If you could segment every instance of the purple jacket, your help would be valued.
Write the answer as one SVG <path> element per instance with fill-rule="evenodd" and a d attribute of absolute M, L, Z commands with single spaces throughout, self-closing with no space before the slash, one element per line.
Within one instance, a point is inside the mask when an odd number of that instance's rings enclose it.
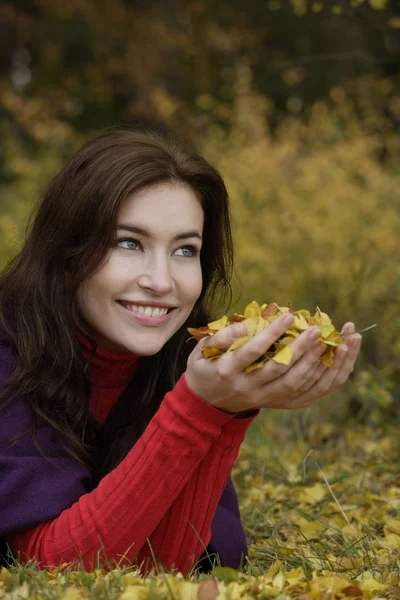
<path fill-rule="evenodd" d="M 15 399 L 10 407 L 0 414 L 0 565 L 4 551 L 5 536 L 9 533 L 24 529 L 57 517 L 62 511 L 71 506 L 84 494 L 90 492 L 94 488 L 91 472 L 67 454 L 61 447 L 53 431 L 47 425 L 39 429 L 37 438 L 41 448 L 52 461 L 46 460 L 37 450 L 31 438 L 26 436 L 10 445 L 9 440 L 26 428 L 29 418 L 29 406 L 27 400 L 21 397 Z M 247 551 L 246 537 L 241 523 L 237 497 L 233 484 L 229 478 L 216 511 L 211 527 L 212 535 L 207 551 L 212 561 L 218 552 L 221 565 L 236 568 L 243 564 Z M 4 388 L 14 368 L 16 357 L 10 342 L 2 332 L 0 338 L 0 391 Z M 198 564 L 199 571 L 208 571 L 211 565 L 204 552 Z"/>

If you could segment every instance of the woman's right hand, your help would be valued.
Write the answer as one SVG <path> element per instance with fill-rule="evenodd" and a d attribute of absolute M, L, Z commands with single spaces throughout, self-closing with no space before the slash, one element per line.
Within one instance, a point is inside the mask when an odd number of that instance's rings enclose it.
<path fill-rule="evenodd" d="M 190 354 L 185 375 L 188 386 L 198 395 L 215 407 L 227 412 L 233 413 L 262 408 L 273 408 L 290 409 L 308 406 L 346 381 L 352 369 L 360 348 L 361 338 L 359 334 L 348 335 L 346 343 L 335 348 L 334 364 L 328 368 L 319 359 L 326 347 L 318 340 L 322 331 L 317 327 L 311 327 L 302 333 L 291 344 L 293 354 L 290 365 L 279 364 L 272 360 L 268 361 L 260 368 L 249 373 L 245 373 L 245 368 L 265 353 L 268 349 L 290 326 L 294 318 L 291 314 L 285 314 L 276 319 L 267 327 L 252 338 L 243 346 L 212 361 L 205 359 L 201 352 L 204 345 L 215 346 L 223 350 L 228 348 L 235 339 L 248 335 L 245 326 L 239 322 L 222 329 L 213 336 L 202 339 Z M 343 333 L 350 334 L 354 329 L 353 323 L 347 323 L 343 329 Z"/>

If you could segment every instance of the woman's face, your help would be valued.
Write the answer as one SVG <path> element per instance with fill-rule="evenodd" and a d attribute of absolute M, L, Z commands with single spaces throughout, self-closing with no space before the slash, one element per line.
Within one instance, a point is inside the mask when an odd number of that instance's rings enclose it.
<path fill-rule="evenodd" d="M 203 209 L 191 187 L 178 183 L 164 183 L 146 189 L 127 197 L 120 206 L 117 222 L 116 241 L 105 263 L 78 289 L 78 303 L 81 314 L 91 329 L 99 347 L 118 353 L 132 352 L 145 357 L 156 354 L 187 319 L 202 290 L 202 275 L 200 261 L 200 252 L 204 221 Z"/>

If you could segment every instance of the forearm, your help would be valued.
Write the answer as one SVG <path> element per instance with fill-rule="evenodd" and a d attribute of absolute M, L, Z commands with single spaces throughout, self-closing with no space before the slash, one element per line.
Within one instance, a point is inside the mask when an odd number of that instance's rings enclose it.
<path fill-rule="evenodd" d="M 209 544 L 214 530 L 213 551 L 220 551 L 222 560 L 234 568 L 239 565 L 241 554 L 246 553 L 246 541 L 241 523 L 236 494 L 232 482 L 227 483 L 233 464 L 237 457 L 248 426 L 256 415 L 238 421 L 233 420 L 223 426 L 221 436 L 214 441 L 209 451 L 192 476 L 140 553 L 140 559 L 145 560 L 148 567 L 153 565 L 153 555 L 169 570 L 175 565 L 181 572 L 186 573 L 200 557 L 202 553 Z M 178 528 L 175 523 L 174 514 L 180 515 L 180 524 Z"/>

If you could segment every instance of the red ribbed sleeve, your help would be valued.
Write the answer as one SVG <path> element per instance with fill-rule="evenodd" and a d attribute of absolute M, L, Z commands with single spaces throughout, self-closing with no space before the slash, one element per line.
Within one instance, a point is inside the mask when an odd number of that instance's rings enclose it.
<path fill-rule="evenodd" d="M 21 561 L 33 558 L 40 562 L 42 568 L 73 562 L 80 558 L 86 571 L 95 567 L 99 550 L 112 565 L 118 563 L 123 556 L 129 560 L 138 559 L 139 563 L 143 561 L 143 572 L 153 566 L 152 554 L 168 569 L 176 567 L 185 575 L 198 559 L 211 538 L 210 526 L 219 500 L 249 424 L 254 417 L 238 419 L 213 407 L 192 392 L 188 387 L 183 375 L 173 390 L 167 394 L 142 436 L 118 467 L 104 477 L 95 490 L 80 497 L 78 501 L 52 520 L 7 537 L 8 542 L 14 554 L 21 553 Z"/>

